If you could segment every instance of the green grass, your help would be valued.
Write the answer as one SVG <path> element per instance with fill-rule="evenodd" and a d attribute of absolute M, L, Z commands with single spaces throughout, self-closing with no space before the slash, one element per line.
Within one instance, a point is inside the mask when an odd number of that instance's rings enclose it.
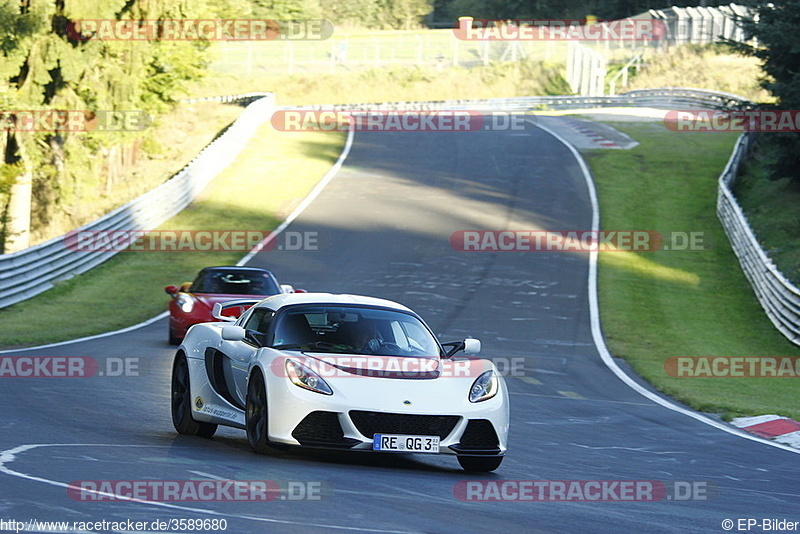
<path fill-rule="evenodd" d="M 752 229 L 762 246 L 781 272 L 795 285 L 800 285 L 800 241 L 797 237 L 800 233 L 800 181 L 787 178 L 771 179 L 770 153 L 756 148 L 751 155 L 734 185 L 734 192 L 747 217 Z"/>
<path fill-rule="evenodd" d="M 247 252 L 138 252 L 126 251 L 81 276 L 62 282 L 43 294 L 0 311 L 0 347 L 14 347 L 52 342 L 105 332 L 135 324 L 164 311 L 169 298 L 163 291 L 163 286 L 190 281 L 203 266 L 235 264 Z M 275 132 L 267 122 L 250 142 L 235 162 L 222 172 L 192 205 L 162 225 L 163 230 L 271 230 L 280 223 L 330 168 L 341 152 L 344 140 L 344 132 L 289 134 Z"/>
<path fill-rule="evenodd" d="M 737 54 L 720 45 L 685 45 L 678 47 L 674 47 L 665 53 L 656 53 L 651 50 L 646 51 L 644 68 L 631 79 L 628 87 L 620 88 L 618 83 L 618 92 L 637 89 L 668 87 L 689 87 L 727 92 L 742 96 L 756 102 L 770 102 L 774 100 L 759 84 L 759 78 L 764 76 L 758 59 Z"/>
<path fill-rule="evenodd" d="M 586 156 L 597 184 L 602 228 L 609 230 L 652 230 L 662 232 L 703 232 L 704 250 L 601 253 L 599 267 L 599 291 L 601 322 L 611 353 L 628 361 L 634 370 L 663 392 L 699 410 L 727 417 L 773 413 L 800 419 L 796 381 L 789 378 L 675 378 L 666 375 L 663 363 L 672 356 L 800 356 L 800 350 L 779 334 L 760 307 L 735 257 L 715 213 L 717 179 L 732 149 L 737 135 L 669 132 L 659 123 L 618 123 L 612 124 L 641 143 L 632 150 L 586 151 Z"/>
<path fill-rule="evenodd" d="M 268 90 L 274 92 L 279 105 L 292 105 L 459 99 L 474 99 L 536 95 L 569 94 L 570 90 L 564 79 L 565 71 L 562 65 L 540 61 L 531 60 L 515 63 L 498 63 L 470 69 L 460 67 L 441 70 L 423 65 L 395 65 L 349 72 L 302 74 L 246 74 L 242 71 L 232 75 L 210 77 L 192 88 L 193 92 L 201 96 Z"/>

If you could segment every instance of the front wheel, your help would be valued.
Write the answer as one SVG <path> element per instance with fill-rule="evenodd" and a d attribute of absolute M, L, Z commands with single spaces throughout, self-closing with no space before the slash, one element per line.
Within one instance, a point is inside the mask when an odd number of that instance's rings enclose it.
<path fill-rule="evenodd" d="M 171 385 L 171 408 L 173 424 L 178 433 L 188 435 L 194 435 L 206 438 L 212 437 L 218 428 L 216 424 L 195 421 L 191 416 L 192 406 L 189 369 L 187 360 L 184 353 L 180 352 L 176 355 L 173 365 Z"/>
<path fill-rule="evenodd" d="M 268 410 L 265 383 L 264 379 L 259 371 L 254 371 L 248 381 L 246 401 L 246 418 L 245 423 L 248 442 L 252 450 L 260 454 L 266 454 L 270 452 L 272 448 L 268 439 Z"/>
<path fill-rule="evenodd" d="M 481 457 L 471 456 L 458 456 L 458 462 L 464 470 L 474 472 L 490 472 L 496 470 L 501 465 L 503 458 L 502 456 Z"/>

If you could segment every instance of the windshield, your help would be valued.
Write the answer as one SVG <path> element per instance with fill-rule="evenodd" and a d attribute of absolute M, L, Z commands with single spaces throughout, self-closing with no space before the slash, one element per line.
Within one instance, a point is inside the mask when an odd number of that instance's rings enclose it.
<path fill-rule="evenodd" d="M 273 348 L 280 349 L 321 352 L 410 357 L 440 357 L 440 349 L 437 341 L 424 324 L 417 318 L 406 313 L 388 310 L 354 307 L 330 306 L 295 307 L 282 314 L 275 327 Z"/>
<path fill-rule="evenodd" d="M 201 293 L 247 295 L 258 295 L 269 296 L 282 293 L 274 279 L 268 273 L 261 271 L 252 271 L 238 270 L 234 271 L 212 270 L 200 274 L 190 287 L 189 292 L 194 293 Z"/>

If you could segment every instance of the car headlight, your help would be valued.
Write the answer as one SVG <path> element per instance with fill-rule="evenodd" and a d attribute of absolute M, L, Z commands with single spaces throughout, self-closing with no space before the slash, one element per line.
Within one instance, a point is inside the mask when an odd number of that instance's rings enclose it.
<path fill-rule="evenodd" d="M 316 373 L 304 365 L 288 358 L 285 365 L 288 377 L 293 384 L 308 390 L 327 395 L 332 395 L 333 392 L 328 384 Z"/>
<path fill-rule="evenodd" d="M 194 306 L 194 300 L 188 295 L 184 294 L 180 294 L 176 299 L 176 304 L 183 312 L 187 313 L 191 312 Z"/>
<path fill-rule="evenodd" d="M 475 403 L 487 400 L 495 396 L 499 389 L 499 383 L 498 378 L 494 371 L 489 371 L 485 372 L 478 377 L 470 388 L 469 398 L 470 402 Z"/>

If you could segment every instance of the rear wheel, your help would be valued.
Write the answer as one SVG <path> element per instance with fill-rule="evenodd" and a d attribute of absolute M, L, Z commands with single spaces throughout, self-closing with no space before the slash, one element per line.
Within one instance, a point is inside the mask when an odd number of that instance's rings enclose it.
<path fill-rule="evenodd" d="M 195 421 L 192 417 L 192 404 L 189 372 L 187 359 L 183 353 L 179 352 L 176 356 L 173 365 L 171 385 L 171 408 L 173 424 L 178 433 L 209 438 L 213 436 L 217 429 L 217 424 Z"/>
<path fill-rule="evenodd" d="M 260 372 L 256 370 L 249 378 L 248 383 L 246 401 L 246 418 L 245 422 L 248 442 L 252 450 L 260 454 L 267 454 L 272 450 L 268 438 L 268 411 L 266 391 L 264 378 Z"/>
<path fill-rule="evenodd" d="M 503 458 L 502 456 L 483 457 L 467 456 L 458 456 L 458 462 L 464 470 L 474 472 L 490 472 L 495 470 L 501 465 Z"/>

